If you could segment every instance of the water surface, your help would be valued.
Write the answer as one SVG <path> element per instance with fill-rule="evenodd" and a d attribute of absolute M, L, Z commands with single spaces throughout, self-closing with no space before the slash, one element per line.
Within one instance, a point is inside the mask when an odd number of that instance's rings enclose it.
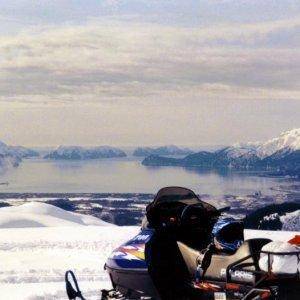
<path fill-rule="evenodd" d="M 270 188 L 280 185 L 291 185 L 290 181 L 286 179 L 262 177 L 244 173 L 220 173 L 213 171 L 206 172 L 195 169 L 187 169 L 179 167 L 148 167 L 141 165 L 140 159 L 128 157 L 127 158 L 105 159 L 82 161 L 53 161 L 41 159 L 34 159 L 24 160 L 18 168 L 12 169 L 5 173 L 0 175 L 0 182 L 8 182 L 9 184 L 0 186 L 0 192 L 72 192 L 105 192 L 154 193 L 160 188 L 164 186 L 174 185 L 185 186 L 190 188 L 201 194 L 220 195 L 228 194 L 239 195 L 247 195 L 259 191 L 265 194 L 271 194 L 275 192 Z"/>

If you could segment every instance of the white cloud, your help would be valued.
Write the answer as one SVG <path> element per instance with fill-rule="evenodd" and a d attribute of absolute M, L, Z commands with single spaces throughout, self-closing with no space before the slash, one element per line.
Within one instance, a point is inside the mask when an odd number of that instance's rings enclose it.
<path fill-rule="evenodd" d="M 157 97 L 162 101 L 164 97 L 171 97 L 196 99 L 200 97 L 247 99 L 254 97 L 261 99 L 292 99 L 299 98 L 300 53 L 298 45 L 290 49 L 286 43 L 276 47 L 270 42 L 276 34 L 288 34 L 299 28 L 300 20 L 294 19 L 258 24 L 245 24 L 238 27 L 234 25 L 212 26 L 201 28 L 188 28 L 138 23 L 133 24 L 112 22 L 94 23 L 83 26 L 64 26 L 23 32 L 13 37 L 1 37 L 0 42 L 0 85 L 0 101 L 55 102 L 85 101 L 90 102 L 106 101 L 110 99 L 136 99 L 145 100 Z"/>

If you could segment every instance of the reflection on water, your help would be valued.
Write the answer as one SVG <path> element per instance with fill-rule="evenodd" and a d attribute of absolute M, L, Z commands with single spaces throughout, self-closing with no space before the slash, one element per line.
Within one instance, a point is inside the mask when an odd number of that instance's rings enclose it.
<path fill-rule="evenodd" d="M 185 169 L 180 167 L 146 167 L 140 164 L 140 160 L 133 158 L 119 158 L 115 159 L 110 159 L 83 161 L 52 161 L 40 159 L 25 160 L 18 168 L 11 170 L 4 174 L 0 174 L 0 182 L 9 182 L 9 185 L 0 186 L 0 192 L 128 192 L 153 193 L 163 186 L 174 185 L 185 186 L 190 188 L 201 194 L 220 195 L 228 194 L 241 195 L 252 194 L 259 190 L 266 194 L 272 194 L 271 186 L 272 187 L 291 183 L 284 179 L 261 177 L 244 173 L 235 173 L 215 171 L 201 170 L 194 168 Z"/>

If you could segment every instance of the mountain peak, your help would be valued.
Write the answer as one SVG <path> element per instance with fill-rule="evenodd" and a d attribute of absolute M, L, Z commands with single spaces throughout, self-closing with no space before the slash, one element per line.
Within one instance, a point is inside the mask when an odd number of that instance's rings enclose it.
<path fill-rule="evenodd" d="M 260 157 L 264 157 L 269 156 L 279 151 L 285 150 L 290 151 L 300 150 L 300 128 L 296 128 L 288 131 L 282 132 L 279 136 L 269 140 L 259 146 L 257 150 Z"/>

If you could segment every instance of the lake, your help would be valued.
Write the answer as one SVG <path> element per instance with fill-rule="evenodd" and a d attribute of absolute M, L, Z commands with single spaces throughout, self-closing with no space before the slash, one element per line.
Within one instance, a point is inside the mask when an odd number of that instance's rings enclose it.
<path fill-rule="evenodd" d="M 16 192 L 20 193 L 29 192 L 51 192 L 55 193 L 74 192 L 78 193 L 83 192 L 97 193 L 110 192 L 119 193 L 123 192 L 134 193 L 154 193 L 160 188 L 164 186 L 176 185 L 188 187 L 201 194 L 220 195 L 228 194 L 239 195 L 245 195 L 260 191 L 264 194 L 271 194 L 275 192 L 270 188 L 280 185 L 290 185 L 291 181 L 281 178 L 275 178 L 261 177 L 249 174 L 241 173 L 225 173 L 221 174 L 213 171 L 205 172 L 195 169 L 186 169 L 179 167 L 146 167 L 141 164 L 141 160 L 133 157 L 125 157 L 127 158 L 105 159 L 82 161 L 53 161 L 41 159 L 32 159 L 24 160 L 18 168 L 12 169 L 5 173 L 0 175 L 0 182 L 8 182 L 9 184 L 0 186 L 0 192 Z"/>

